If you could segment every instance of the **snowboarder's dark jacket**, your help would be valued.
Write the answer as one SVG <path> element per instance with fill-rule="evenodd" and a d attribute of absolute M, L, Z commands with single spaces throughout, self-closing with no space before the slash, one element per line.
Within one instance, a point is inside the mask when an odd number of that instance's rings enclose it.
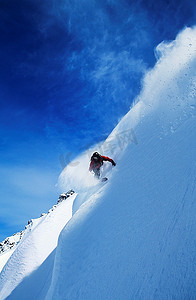
<path fill-rule="evenodd" d="M 97 160 L 95 161 L 92 156 L 89 169 L 90 173 L 93 170 L 101 169 L 100 168 L 103 164 L 104 161 L 108 161 L 112 163 L 113 167 L 114 166 L 116 165 L 114 161 L 110 158 L 105 156 L 101 156 L 101 154 L 99 160 Z"/>

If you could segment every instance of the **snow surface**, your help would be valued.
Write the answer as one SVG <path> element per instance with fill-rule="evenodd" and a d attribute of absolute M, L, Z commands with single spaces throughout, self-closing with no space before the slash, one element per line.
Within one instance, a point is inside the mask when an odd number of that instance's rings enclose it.
<path fill-rule="evenodd" d="M 84 203 L 61 233 L 56 253 L 52 283 L 46 299 L 95 299 L 196 299 L 196 256 L 196 224 L 195 220 L 196 208 L 196 165 L 195 161 L 196 143 L 196 29 L 185 29 L 168 47 L 162 45 L 162 55 L 155 68 L 146 75 L 144 82 L 144 88 L 137 100 L 138 102 L 122 120 L 112 133 L 114 137 L 127 129 L 133 128 L 139 144 L 130 143 L 123 153 L 114 153 L 117 160 L 117 166 L 112 175 L 109 182 L 102 188 L 104 192 L 94 194 Z M 59 180 L 65 184 L 75 178 L 66 177 L 66 169 Z M 79 165 L 82 172 L 84 162 Z M 83 183 L 78 181 L 79 188 Z"/>
<path fill-rule="evenodd" d="M 196 224 L 195 220 L 196 210 L 196 164 L 195 160 L 196 146 L 196 28 L 186 28 L 177 36 L 176 40 L 169 43 L 165 42 L 158 46 L 156 52 L 159 59 L 155 67 L 146 74 L 143 83 L 143 88 L 130 112 L 123 118 L 104 143 L 97 145 L 74 160 L 62 173 L 59 179 L 59 183 L 63 190 L 73 188 L 78 194 L 71 197 L 56 208 L 51 217 L 47 216 L 18 246 L 2 271 L 0 282 L 0 299 L 19 299 L 97 300 L 104 299 L 120 300 L 137 299 L 196 299 Z M 114 169 L 108 162 L 103 171 L 103 175 L 108 177 L 109 181 L 105 183 L 97 182 L 88 171 L 89 155 L 95 149 L 113 158 L 118 163 Z M 55 249 L 60 231 L 57 248 Z M 54 227 L 58 226 L 58 233 Z"/>
<path fill-rule="evenodd" d="M 40 297 L 50 283 L 50 276 L 49 276 L 53 263 L 54 251 L 57 245 L 58 236 L 65 225 L 72 216 L 72 207 L 75 196 L 75 193 L 64 201 L 59 203 L 54 210 L 40 218 L 32 220 L 31 228 L 18 246 L 1 272 L 0 289 L 0 299 L 4 299 L 17 287 L 26 291 L 19 296 L 16 296 L 18 292 L 16 288 L 14 292 L 14 299 L 27 299 L 27 294 L 30 294 L 29 299 L 36 298 L 38 294 Z M 34 277 L 35 271 L 43 275 L 36 279 L 36 287 L 30 284 L 29 285 L 29 280 Z"/>
<path fill-rule="evenodd" d="M 0 243 L 0 273 L 2 269 L 3 268 L 7 261 L 14 251 L 17 245 L 22 239 L 25 233 L 25 231 L 21 231 L 11 236 L 6 238 L 3 242 Z"/>
<path fill-rule="evenodd" d="M 6 252 L 0 255 L 0 272 L 1 272 L 4 266 L 7 262 L 10 257 L 13 253 L 15 249 L 11 249 L 11 250 L 8 251 L 10 252 Z"/>

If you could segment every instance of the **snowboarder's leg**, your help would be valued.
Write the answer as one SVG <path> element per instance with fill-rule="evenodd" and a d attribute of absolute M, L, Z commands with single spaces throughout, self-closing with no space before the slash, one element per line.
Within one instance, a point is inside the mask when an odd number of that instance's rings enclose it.
<path fill-rule="evenodd" d="M 100 177 L 100 169 L 94 169 L 93 172 L 94 170 L 94 174 L 97 179 L 101 178 Z"/>

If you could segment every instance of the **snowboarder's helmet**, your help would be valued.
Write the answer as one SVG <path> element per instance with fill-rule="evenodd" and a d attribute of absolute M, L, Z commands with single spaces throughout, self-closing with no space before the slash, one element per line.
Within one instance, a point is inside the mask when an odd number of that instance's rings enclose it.
<path fill-rule="evenodd" d="M 100 154 L 98 152 L 94 152 L 92 156 L 92 157 L 94 160 L 98 160 L 100 158 Z"/>

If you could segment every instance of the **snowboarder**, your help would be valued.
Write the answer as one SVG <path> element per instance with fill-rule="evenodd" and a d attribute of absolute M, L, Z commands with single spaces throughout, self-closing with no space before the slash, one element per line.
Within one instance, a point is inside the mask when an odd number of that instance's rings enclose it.
<path fill-rule="evenodd" d="M 94 152 L 92 156 L 91 155 L 91 160 L 89 168 L 90 173 L 92 171 L 93 171 L 96 178 L 99 179 L 100 177 L 100 169 L 103 164 L 104 161 L 108 161 L 112 163 L 113 166 L 117 165 L 116 164 L 111 158 L 104 156 L 100 155 L 98 152 Z"/>

